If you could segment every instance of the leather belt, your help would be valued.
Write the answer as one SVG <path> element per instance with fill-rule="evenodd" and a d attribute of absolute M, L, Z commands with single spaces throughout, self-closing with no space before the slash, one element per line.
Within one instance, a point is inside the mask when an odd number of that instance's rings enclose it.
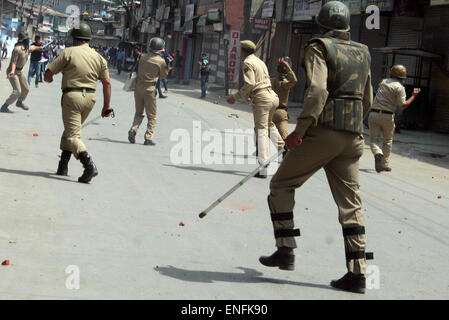
<path fill-rule="evenodd" d="M 280 105 L 276 108 L 279 109 L 286 110 L 289 108 L 286 106 Z"/>
<path fill-rule="evenodd" d="M 22 72 L 23 67 L 21 68 L 17 68 L 17 66 L 15 70 L 20 72 L 21 70 Z"/>
<path fill-rule="evenodd" d="M 65 88 L 61 90 L 64 94 L 70 92 L 82 92 L 91 93 L 95 93 L 96 91 L 95 89 L 87 88 Z"/>
<path fill-rule="evenodd" d="M 378 113 L 385 114 L 393 115 L 394 113 L 394 112 L 382 110 L 376 109 L 371 109 L 370 112 L 374 112 Z"/>
<path fill-rule="evenodd" d="M 254 95 L 264 90 L 270 91 L 271 89 L 272 91 L 272 87 L 266 87 L 268 88 L 263 88 L 254 90 L 251 94 L 252 95 Z"/>

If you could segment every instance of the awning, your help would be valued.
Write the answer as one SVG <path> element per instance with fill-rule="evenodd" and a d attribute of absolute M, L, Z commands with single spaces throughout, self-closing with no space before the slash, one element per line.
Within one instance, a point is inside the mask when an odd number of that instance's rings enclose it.
<path fill-rule="evenodd" d="M 66 33 L 70 30 L 65 26 L 61 25 L 62 26 L 58 26 L 54 28 L 54 30 L 59 32 Z"/>
<path fill-rule="evenodd" d="M 409 48 L 389 47 L 386 47 L 382 48 L 374 48 L 371 50 L 378 52 L 386 54 L 392 54 L 410 56 L 422 57 L 434 59 L 438 59 L 442 57 L 441 56 L 437 54 L 418 48 Z"/>
<path fill-rule="evenodd" d="M 54 32 L 52 31 L 50 31 L 46 29 L 40 28 L 38 28 L 37 31 L 38 32 L 40 33 L 51 34 Z"/>
<path fill-rule="evenodd" d="M 96 35 L 92 35 L 92 38 L 95 39 L 112 40 L 120 40 L 121 38 L 117 36 L 112 36 Z"/>
<path fill-rule="evenodd" d="M 200 16 L 199 20 L 198 18 L 197 26 L 205 26 L 207 21 L 207 15 L 203 15 L 201 16 Z"/>

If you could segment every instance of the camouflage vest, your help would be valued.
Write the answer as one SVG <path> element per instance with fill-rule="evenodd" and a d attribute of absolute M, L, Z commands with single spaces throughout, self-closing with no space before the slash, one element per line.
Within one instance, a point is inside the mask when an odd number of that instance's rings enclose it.
<path fill-rule="evenodd" d="M 329 95 L 323 110 L 318 120 L 318 124 L 337 130 L 341 130 L 361 134 L 363 133 L 363 105 L 362 101 L 366 84 L 370 70 L 371 57 L 367 46 L 351 41 L 326 36 L 310 39 L 309 44 L 314 43 L 320 43 L 326 50 L 326 58 L 328 69 L 328 73 L 327 88 Z"/>

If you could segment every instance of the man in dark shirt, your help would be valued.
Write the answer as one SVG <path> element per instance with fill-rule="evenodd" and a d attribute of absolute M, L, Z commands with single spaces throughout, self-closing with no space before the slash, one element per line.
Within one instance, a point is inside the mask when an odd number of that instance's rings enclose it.
<path fill-rule="evenodd" d="M 201 97 L 199 97 L 203 99 L 206 98 L 206 84 L 208 81 L 209 74 L 210 72 L 209 59 L 206 53 L 202 53 L 201 58 L 198 62 L 200 66 L 200 70 L 201 90 Z"/>
<path fill-rule="evenodd" d="M 181 81 L 182 75 L 181 76 L 182 70 L 183 60 L 184 60 L 182 56 L 181 55 L 179 50 L 176 51 L 175 70 L 176 68 L 177 83 L 179 83 Z"/>
<path fill-rule="evenodd" d="M 37 89 L 38 85 L 41 75 L 41 70 L 40 61 L 42 58 L 42 53 L 43 47 L 39 36 L 35 36 L 35 42 L 31 45 L 36 47 L 36 50 L 32 51 L 31 54 L 29 71 L 28 76 L 28 84 L 32 83 L 31 82 L 31 78 L 35 75 L 36 75 L 35 80 L 35 85 Z"/>

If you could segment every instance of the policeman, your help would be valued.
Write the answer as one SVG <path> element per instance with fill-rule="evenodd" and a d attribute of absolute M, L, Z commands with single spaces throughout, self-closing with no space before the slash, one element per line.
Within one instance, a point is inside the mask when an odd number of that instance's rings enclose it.
<path fill-rule="evenodd" d="M 248 40 L 241 41 L 241 53 L 244 60 L 242 66 L 243 72 L 244 84 L 238 93 L 228 99 L 228 103 L 233 104 L 239 99 L 250 98 L 252 106 L 257 140 L 258 160 L 261 165 L 268 160 L 270 151 L 269 136 L 276 142 L 279 150 L 283 148 L 284 143 L 276 127 L 273 122 L 273 116 L 279 104 L 279 99 L 276 93 L 272 89 L 271 83 L 267 67 L 264 62 L 255 56 L 256 47 L 254 43 Z M 255 176 L 259 178 L 267 178 L 267 169 L 265 168 Z"/>
<path fill-rule="evenodd" d="M 391 70 L 391 78 L 382 80 L 380 84 L 369 116 L 370 138 L 370 142 L 371 150 L 375 158 L 375 168 L 378 173 L 383 171 L 392 172 L 389 162 L 393 141 L 393 137 L 395 129 L 395 111 L 397 106 L 402 110 L 408 109 L 422 89 L 415 88 L 410 98 L 406 101 L 406 92 L 403 83 L 407 76 L 407 71 L 405 67 L 401 65 L 395 65 Z M 383 144 L 381 149 L 380 145 L 380 137 L 382 133 L 383 139 Z"/>
<path fill-rule="evenodd" d="M 372 91 L 370 69 L 370 55 L 367 46 L 350 41 L 349 25 L 350 17 L 349 9 L 341 1 L 330 1 L 323 6 L 317 18 L 321 34 L 311 39 L 305 49 L 303 65 L 306 73 L 307 87 L 303 109 L 297 120 L 296 129 L 285 140 L 289 151 L 271 181 L 268 203 L 274 228 L 277 250 L 273 255 L 258 259 L 263 265 L 288 270 L 294 270 L 294 258 L 293 249 L 297 247 L 295 237 L 300 235 L 300 230 L 294 228 L 293 214 L 295 189 L 301 186 L 319 169 L 324 168 L 335 201 L 339 211 L 339 220 L 342 225 L 346 258 L 347 274 L 339 280 L 330 282 L 332 286 L 344 290 L 361 293 L 365 292 L 366 257 L 371 258 L 371 254 L 365 254 L 366 237 L 359 193 L 359 159 L 362 155 L 364 148 L 362 120 L 370 108 L 372 101 Z"/>
<path fill-rule="evenodd" d="M 156 123 L 157 103 L 156 96 L 157 92 L 156 88 L 158 77 L 164 79 L 168 76 L 169 68 L 170 68 L 160 54 L 165 46 L 165 41 L 156 37 L 151 39 L 149 45 L 150 49 L 150 53 L 142 55 L 139 60 L 136 84 L 134 95 L 135 99 L 135 106 L 136 110 L 133 124 L 128 133 L 128 141 L 134 145 L 137 132 L 144 118 L 144 113 L 145 111 L 148 119 L 147 128 L 144 145 L 156 145 L 152 140 Z"/>
<path fill-rule="evenodd" d="M 16 101 L 16 106 L 25 110 L 29 110 L 29 108 L 22 103 L 27 97 L 29 90 L 29 86 L 26 78 L 22 70 L 28 59 L 29 52 L 36 50 L 43 50 L 39 47 L 33 46 L 29 47 L 29 38 L 27 32 L 21 31 L 18 36 L 18 41 L 13 50 L 9 66 L 7 69 L 7 74 L 12 87 L 13 91 L 9 97 L 1 107 L 0 112 L 7 113 L 14 113 L 7 107 Z"/>
<path fill-rule="evenodd" d="M 62 151 L 61 158 L 56 175 L 68 176 L 68 163 L 72 154 L 75 158 L 80 160 L 84 167 L 84 174 L 77 180 L 82 183 L 89 183 L 93 177 L 98 175 L 97 169 L 81 139 L 81 128 L 94 106 L 96 101 L 96 81 L 101 80 L 103 87 L 104 105 L 102 111 L 102 117 L 109 117 L 110 105 L 111 87 L 109 77 L 109 73 L 106 60 L 88 46 L 91 38 L 91 29 L 87 23 L 81 22 L 77 28 L 73 28 L 70 32 L 73 39 L 73 46 L 65 49 L 58 56 L 48 67 L 44 77 L 45 82 L 52 82 L 54 74 L 63 72 L 62 85 L 62 115 L 64 126 L 64 131 L 61 140 L 60 147 Z"/>
<path fill-rule="evenodd" d="M 278 64 L 277 69 L 278 74 L 277 77 L 272 77 L 271 82 L 273 90 L 275 91 L 279 98 L 279 105 L 273 117 L 273 121 L 277 128 L 283 140 L 285 140 L 288 135 L 288 122 L 289 118 L 288 113 L 288 101 L 290 90 L 296 85 L 298 81 L 296 76 L 291 67 L 291 61 L 289 57 L 285 57 L 278 60 Z"/>

